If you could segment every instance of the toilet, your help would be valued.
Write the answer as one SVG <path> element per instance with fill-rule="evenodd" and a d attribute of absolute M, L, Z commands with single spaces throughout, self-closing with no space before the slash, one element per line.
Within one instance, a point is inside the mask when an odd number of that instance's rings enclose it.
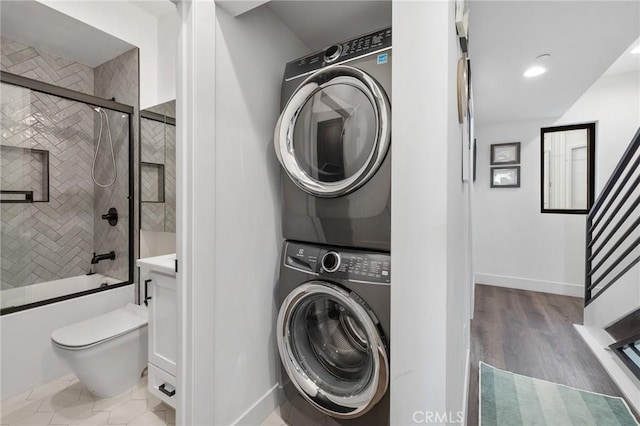
<path fill-rule="evenodd" d="M 53 349 L 57 356 L 64 360 L 82 383 L 98 398 L 108 398 L 118 395 L 136 384 L 148 363 L 148 314 L 145 307 L 133 304 L 129 304 L 125 307 L 57 329 L 51 335 Z"/>

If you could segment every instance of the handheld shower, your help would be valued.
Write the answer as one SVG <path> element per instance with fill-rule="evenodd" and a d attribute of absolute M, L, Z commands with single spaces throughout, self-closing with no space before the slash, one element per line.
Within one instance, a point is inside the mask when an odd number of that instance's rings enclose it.
<path fill-rule="evenodd" d="M 88 105 L 87 106 L 100 115 L 100 126 L 97 145 L 96 146 L 91 172 L 91 176 L 95 184 L 100 187 L 105 188 L 109 187 L 114 184 L 117 178 L 117 169 L 111 132 L 109 122 L 108 116 L 106 111 L 99 107 Z M 107 131 L 109 138 L 113 168 L 113 179 L 107 184 L 103 184 L 98 181 L 95 176 L 95 170 L 96 162 L 101 142 L 103 130 L 103 114 L 106 121 Z"/>

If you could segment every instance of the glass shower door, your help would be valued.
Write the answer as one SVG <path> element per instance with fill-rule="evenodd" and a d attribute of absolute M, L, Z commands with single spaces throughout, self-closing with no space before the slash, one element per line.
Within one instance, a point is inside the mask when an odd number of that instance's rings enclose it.
<path fill-rule="evenodd" d="M 37 150 L 31 150 L 31 125 L 34 118 L 31 113 L 31 90 L 20 87 L 2 83 L 0 87 L 2 129 L 0 133 L 0 219 L 2 225 L 0 229 L 0 286 L 1 290 L 0 307 L 15 306 L 24 304 L 26 290 L 33 280 L 32 273 L 34 240 L 31 219 L 34 213 L 33 200 L 43 198 L 43 185 L 42 154 Z"/>
<path fill-rule="evenodd" d="M 133 107 L 4 73 L 0 89 L 0 286 L 0 315 L 113 288 L 133 282 L 133 253 L 131 220 L 133 209 L 131 194 L 132 121 Z M 117 219 L 113 218 L 112 209 L 117 210 Z"/>

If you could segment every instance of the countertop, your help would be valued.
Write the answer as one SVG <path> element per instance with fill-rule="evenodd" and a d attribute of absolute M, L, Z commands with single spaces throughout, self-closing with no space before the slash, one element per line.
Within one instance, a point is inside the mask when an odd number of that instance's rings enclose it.
<path fill-rule="evenodd" d="M 146 268 L 152 271 L 160 272 L 166 274 L 173 275 L 177 274 L 176 273 L 175 269 L 176 253 L 171 254 L 159 256 L 140 259 L 137 260 L 137 266 L 142 268 Z"/>

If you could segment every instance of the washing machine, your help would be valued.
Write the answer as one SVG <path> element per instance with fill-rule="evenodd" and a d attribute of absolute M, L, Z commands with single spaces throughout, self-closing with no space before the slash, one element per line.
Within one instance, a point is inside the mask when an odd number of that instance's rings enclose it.
<path fill-rule="evenodd" d="M 352 426 L 385 426 L 389 424 L 389 371 L 390 287 L 391 277 L 390 256 L 384 253 L 289 241 L 285 241 L 280 266 L 279 305 L 276 332 L 282 370 L 281 383 L 285 383 L 284 393 L 299 413 L 326 414 L 340 424 Z M 318 417 L 312 415 L 307 419 L 296 419 L 297 425 L 312 424 Z M 315 410 L 305 409 L 302 405 L 312 406 Z"/>
<path fill-rule="evenodd" d="M 277 122 L 274 138 L 275 151 L 282 168 L 283 237 L 289 239 L 349 247 L 390 251 L 390 224 L 391 162 L 390 157 L 391 115 L 391 28 L 386 28 L 332 46 L 286 64 L 282 88 L 281 114 Z"/>

